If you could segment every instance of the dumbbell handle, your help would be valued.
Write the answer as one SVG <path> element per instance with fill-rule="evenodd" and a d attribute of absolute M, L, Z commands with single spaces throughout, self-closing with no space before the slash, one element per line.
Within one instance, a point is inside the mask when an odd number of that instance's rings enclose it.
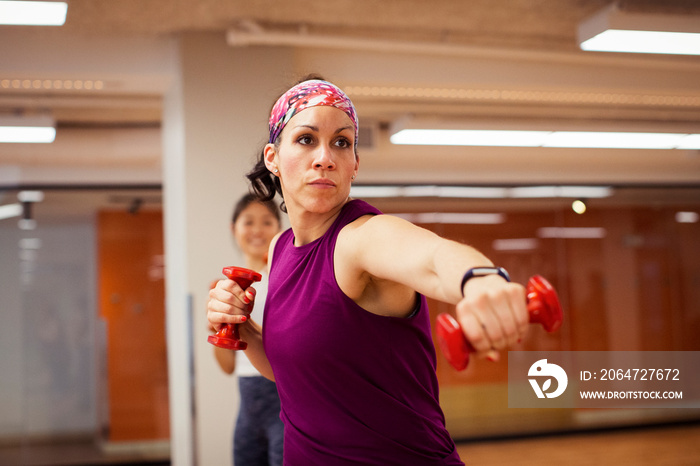
<path fill-rule="evenodd" d="M 248 344 L 240 339 L 238 328 L 238 324 L 223 324 L 216 334 L 208 336 L 208 342 L 218 347 L 233 350 L 245 350 Z M 248 288 L 254 282 L 261 281 L 262 275 L 250 269 L 239 267 L 225 267 L 222 272 L 226 277 L 236 282 L 244 290 Z"/>
<path fill-rule="evenodd" d="M 532 276 L 526 285 L 527 307 L 530 323 L 540 323 L 547 332 L 554 332 L 561 326 L 563 319 L 563 312 L 556 292 L 549 282 L 540 275 Z M 449 363 L 456 369 L 461 371 L 467 367 L 469 360 L 469 353 L 474 351 L 465 336 L 458 322 L 450 314 L 442 313 L 437 316 L 436 327 L 436 332 L 439 346 Z"/>

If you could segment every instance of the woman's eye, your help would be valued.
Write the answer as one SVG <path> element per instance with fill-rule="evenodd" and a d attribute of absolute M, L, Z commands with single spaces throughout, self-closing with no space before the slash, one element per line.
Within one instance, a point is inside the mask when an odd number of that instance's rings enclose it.
<path fill-rule="evenodd" d="M 307 135 L 304 135 L 300 137 L 296 140 L 301 144 L 310 144 L 313 142 L 313 138 L 311 136 Z"/>
<path fill-rule="evenodd" d="M 350 147 L 350 142 L 345 138 L 339 138 L 336 142 L 336 144 L 338 147 L 345 148 Z"/>

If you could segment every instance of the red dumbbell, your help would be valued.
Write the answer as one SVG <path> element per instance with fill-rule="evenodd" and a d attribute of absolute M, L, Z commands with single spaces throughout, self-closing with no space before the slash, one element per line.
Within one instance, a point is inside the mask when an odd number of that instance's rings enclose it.
<path fill-rule="evenodd" d="M 540 323 L 547 332 L 554 332 L 561 326 L 563 318 L 563 312 L 556 292 L 549 282 L 541 276 L 536 275 L 531 277 L 526 286 L 527 300 L 527 308 L 529 315 L 529 323 Z M 436 332 L 439 346 L 449 363 L 456 369 L 461 371 L 467 367 L 469 360 L 469 353 L 474 351 L 465 336 L 458 322 L 450 314 L 442 313 L 437 316 L 436 327 Z"/>
<path fill-rule="evenodd" d="M 223 324 L 217 334 L 208 336 L 208 342 L 218 347 L 233 350 L 245 350 L 248 344 L 240 339 L 238 328 L 238 324 Z M 228 278 L 236 282 L 241 288 L 245 290 L 254 282 L 261 281 L 262 275 L 247 268 L 235 267 L 225 267 L 222 272 Z"/>

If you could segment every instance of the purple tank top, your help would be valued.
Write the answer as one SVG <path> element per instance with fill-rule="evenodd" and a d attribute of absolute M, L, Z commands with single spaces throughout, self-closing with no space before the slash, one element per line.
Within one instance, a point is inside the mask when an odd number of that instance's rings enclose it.
<path fill-rule="evenodd" d="M 264 317 L 263 332 L 265 350 L 274 371 L 281 402 L 281 417 L 285 425 L 284 452 L 286 466 L 371 464 L 376 465 L 461 465 L 454 443 L 445 427 L 444 416 L 439 404 L 435 349 L 432 342 L 429 315 L 425 298 L 420 295 L 420 308 L 409 318 L 396 318 L 376 315 L 361 308 L 341 291 L 334 277 L 333 255 L 337 237 L 343 227 L 364 215 L 382 213 L 363 201 L 353 200 L 346 204 L 333 224 L 321 238 L 300 247 L 293 246 L 294 236 L 291 228 L 282 234 L 275 246 Z"/>

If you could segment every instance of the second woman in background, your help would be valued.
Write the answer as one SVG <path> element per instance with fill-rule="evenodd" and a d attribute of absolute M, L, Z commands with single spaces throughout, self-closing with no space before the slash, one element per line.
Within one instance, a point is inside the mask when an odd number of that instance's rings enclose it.
<path fill-rule="evenodd" d="M 238 376 L 241 401 L 234 434 L 233 449 L 234 464 L 246 466 L 275 466 L 282 465 L 283 451 L 283 424 L 280 418 L 280 403 L 276 384 L 261 375 L 249 361 L 244 351 L 234 351 L 214 346 L 215 356 L 222 370 L 228 374 L 236 372 Z M 231 226 L 233 236 L 245 259 L 245 266 L 262 274 L 262 281 L 255 284 L 256 294 L 256 305 L 252 313 L 253 318 L 262 323 L 268 281 L 267 260 L 268 248 L 273 237 L 279 232 L 281 227 L 279 210 L 273 201 L 263 202 L 259 201 L 250 193 L 240 199 L 234 209 Z"/>

